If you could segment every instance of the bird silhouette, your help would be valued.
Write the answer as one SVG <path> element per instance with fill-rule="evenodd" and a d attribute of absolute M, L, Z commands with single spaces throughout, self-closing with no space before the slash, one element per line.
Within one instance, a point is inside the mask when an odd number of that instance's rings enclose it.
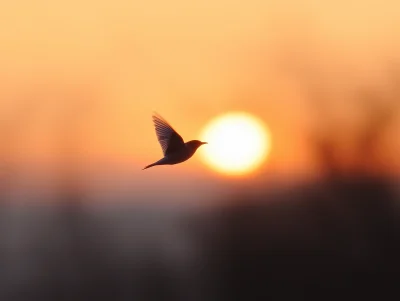
<path fill-rule="evenodd" d="M 172 165 L 184 162 L 193 156 L 197 149 L 202 145 L 208 142 L 202 142 L 198 140 L 192 140 L 185 143 L 183 139 L 173 128 L 169 123 L 158 114 L 154 113 L 152 117 L 156 132 L 157 138 L 161 146 L 164 156 L 163 158 L 143 168 L 143 170 L 157 165 Z"/>

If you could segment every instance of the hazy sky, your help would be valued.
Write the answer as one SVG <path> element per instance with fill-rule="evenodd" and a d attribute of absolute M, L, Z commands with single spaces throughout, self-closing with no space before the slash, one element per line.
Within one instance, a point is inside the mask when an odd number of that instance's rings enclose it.
<path fill-rule="evenodd" d="M 163 116 L 187 139 L 196 139 L 207 122 L 216 115 L 233 110 L 243 110 L 256 114 L 270 127 L 273 143 L 270 159 L 261 171 L 269 174 L 292 173 L 312 173 L 316 166 L 308 146 L 309 129 L 315 125 L 313 107 L 308 98 L 307 84 L 317 82 L 334 100 L 335 114 L 344 119 L 343 124 L 357 120 L 357 108 L 341 96 L 360 87 L 385 87 L 388 67 L 395 61 L 400 62 L 400 3 L 396 1 L 225 1 L 206 0 L 198 1 L 173 0 L 169 1 L 17 1 L 3 1 L 0 5 L 0 84 L 0 108 L 3 124 L 2 134 L 6 139 L 5 156 L 18 163 L 20 171 L 51 170 L 61 155 L 60 141 L 73 148 L 65 151 L 70 158 L 77 151 L 82 169 L 92 171 L 91 181 L 97 178 L 99 192 L 110 183 L 117 190 L 148 195 L 150 187 L 159 186 L 172 191 L 169 195 L 178 196 L 183 186 L 189 196 L 192 190 L 217 192 L 222 183 L 233 183 L 209 170 L 201 163 L 198 156 L 180 166 L 141 171 L 142 167 L 160 158 L 162 154 L 151 121 L 151 114 L 154 109 Z M 400 149 L 398 139 L 393 135 L 389 137 L 393 154 Z M 391 128 L 399 129 L 399 120 Z"/>

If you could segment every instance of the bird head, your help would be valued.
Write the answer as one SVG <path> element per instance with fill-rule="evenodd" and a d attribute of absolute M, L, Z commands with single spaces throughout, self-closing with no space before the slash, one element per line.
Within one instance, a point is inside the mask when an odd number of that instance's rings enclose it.
<path fill-rule="evenodd" d="M 209 144 L 206 142 L 202 142 L 198 140 L 192 140 L 188 142 L 187 141 L 186 145 L 191 148 L 191 149 L 195 151 L 196 150 L 202 145 L 205 144 Z"/>

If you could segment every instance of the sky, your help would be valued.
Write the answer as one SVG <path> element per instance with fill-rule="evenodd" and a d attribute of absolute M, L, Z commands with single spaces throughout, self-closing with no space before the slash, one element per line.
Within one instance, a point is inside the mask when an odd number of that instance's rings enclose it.
<path fill-rule="evenodd" d="M 234 187 L 261 187 L 266 179 L 310 177 L 320 172 L 309 141 L 315 132 L 330 136 L 330 132 L 344 134 L 340 159 L 346 166 L 348 154 L 352 155 L 351 140 L 363 126 L 365 105 L 353 100 L 354 95 L 363 90 L 380 95 L 379 106 L 387 100 L 387 109 L 395 103 L 390 74 L 400 61 L 400 5 L 398 1 L 254 1 L 184 1 L 180 0 L 164 1 L 22 1 L 3 1 L 0 5 L 0 87 L 0 134 L 4 142 L 0 149 L 5 164 L 11 165 L 16 176 L 13 180 L 14 194 L 23 196 L 24 187 L 42 192 L 50 191 L 60 167 L 74 170 L 75 174 L 81 176 L 87 190 L 98 199 L 115 193 L 140 198 L 199 199 L 227 193 Z M 240 179 L 222 176 L 206 167 L 196 155 L 183 165 L 142 171 L 142 167 L 159 159 L 162 155 L 151 120 L 151 113 L 155 110 L 169 121 L 185 140 L 197 139 L 207 123 L 216 116 L 236 110 L 249 112 L 262 119 L 269 128 L 272 136 L 272 148 L 267 161 L 256 173 Z M 399 173 L 400 163 L 396 155 L 400 149 L 399 118 L 393 117 L 378 147 L 385 151 L 373 165 L 386 172 Z"/>

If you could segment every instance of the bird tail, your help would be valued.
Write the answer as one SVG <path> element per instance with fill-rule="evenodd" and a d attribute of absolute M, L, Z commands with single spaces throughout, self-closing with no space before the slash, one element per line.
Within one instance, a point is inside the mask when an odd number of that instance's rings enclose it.
<path fill-rule="evenodd" d="M 166 161 L 167 160 L 165 157 L 161 159 L 149 165 L 148 165 L 141 170 L 144 170 L 151 167 L 158 165 L 162 165 L 167 164 Z"/>
<path fill-rule="evenodd" d="M 149 165 L 148 165 L 141 170 L 144 170 L 148 168 L 152 167 L 159 164 L 155 163 L 154 163 Z"/>

